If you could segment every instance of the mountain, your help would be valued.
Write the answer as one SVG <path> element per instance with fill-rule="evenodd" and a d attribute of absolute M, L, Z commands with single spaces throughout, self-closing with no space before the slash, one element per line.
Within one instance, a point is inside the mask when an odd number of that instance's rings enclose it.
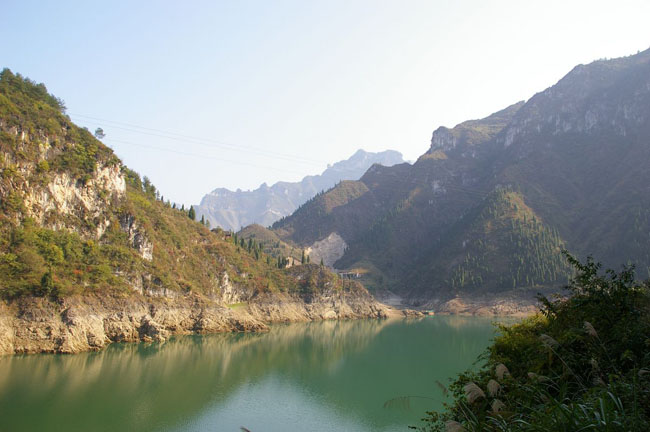
<path fill-rule="evenodd" d="M 265 330 L 268 322 L 385 315 L 385 308 L 375 302 L 358 282 L 344 280 L 320 265 L 278 265 L 264 251 L 261 242 L 240 243 L 221 230 L 211 230 L 190 218 L 189 214 L 161 201 L 154 185 L 123 165 L 113 152 L 87 131 L 71 123 L 61 100 L 49 94 L 44 86 L 4 69 L 0 75 L 0 354 L 27 352 L 75 352 L 102 347 L 113 341 L 163 340 L 172 333 Z"/>
<path fill-rule="evenodd" d="M 329 189 L 344 180 L 358 180 L 366 170 L 374 164 L 390 166 L 404 162 L 401 153 L 391 150 L 375 153 L 359 150 L 348 159 L 338 162 L 330 166 L 320 175 L 306 176 L 299 183 L 279 182 L 269 187 L 264 183 L 258 189 L 250 191 L 232 191 L 222 188 L 216 189 L 204 196 L 199 205 L 194 206 L 199 217 L 204 216 L 212 226 L 219 226 L 227 230 L 236 231 L 243 227 L 256 223 L 264 226 L 268 226 L 283 217 L 291 214 L 301 205 L 319 192 Z"/>
<path fill-rule="evenodd" d="M 481 120 L 466 121 L 451 129 L 442 127 L 433 132 L 430 149 L 412 165 L 374 166 L 358 181 L 342 183 L 306 203 L 292 215 L 274 224 L 272 230 L 284 241 L 304 249 L 336 234 L 344 246 L 334 263 L 335 268 L 365 270 L 367 285 L 374 289 L 389 288 L 418 303 L 457 296 L 511 291 L 531 292 L 565 283 L 570 271 L 558 253 L 565 248 L 579 256 L 592 254 L 611 268 L 632 262 L 643 278 L 650 274 L 650 169 L 650 50 L 632 56 L 577 66 L 552 87 Z"/>

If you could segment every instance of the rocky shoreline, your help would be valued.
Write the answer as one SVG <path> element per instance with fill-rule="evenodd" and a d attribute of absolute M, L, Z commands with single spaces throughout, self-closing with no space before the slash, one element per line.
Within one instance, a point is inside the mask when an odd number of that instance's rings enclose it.
<path fill-rule="evenodd" d="M 486 317 L 490 316 L 509 317 L 519 318 L 533 315 L 539 312 L 539 308 L 540 304 L 535 295 L 531 293 L 507 292 L 497 294 L 471 295 L 458 296 L 451 298 L 443 298 L 430 300 L 422 307 L 433 311 L 437 314 L 446 315 L 479 316 Z"/>
<path fill-rule="evenodd" d="M 536 296 L 537 292 L 506 291 L 501 293 L 491 294 L 468 294 L 451 297 L 447 296 L 429 299 L 405 299 L 388 290 L 377 294 L 380 301 L 390 308 L 389 315 L 394 316 L 414 317 L 437 314 L 444 315 L 476 316 L 487 317 L 507 317 L 520 318 L 530 316 L 539 312 L 540 304 Z M 544 295 L 552 295 L 553 291 L 546 291 Z"/>
<path fill-rule="evenodd" d="M 175 334 L 267 331 L 269 323 L 338 319 L 383 318 L 388 316 L 389 308 L 377 302 L 367 293 L 332 291 L 313 296 L 305 297 L 280 293 L 256 296 L 247 303 L 230 307 L 222 303 L 196 295 L 189 295 L 172 299 L 141 296 L 79 296 L 56 301 L 33 297 L 20 299 L 10 303 L 0 302 L 0 355 L 40 353 L 76 353 L 92 350 L 98 350 L 114 342 L 162 341 Z"/>
<path fill-rule="evenodd" d="M 173 335 L 218 333 L 227 332 L 268 332 L 268 324 L 325 320 L 376 318 L 420 318 L 430 314 L 476 316 L 500 316 L 523 317 L 535 314 L 539 310 L 535 298 L 508 294 L 482 297 L 459 297 L 430 301 L 414 309 L 378 302 L 368 292 L 332 290 L 315 295 L 292 295 L 285 293 L 273 293 L 259 294 L 242 303 L 231 305 L 195 294 L 172 297 L 140 295 L 122 296 L 94 295 L 72 297 L 57 301 L 39 297 L 22 298 L 12 302 L 0 302 L 0 355 L 43 353 L 75 353 L 101 349 L 113 342 L 163 341 Z"/>

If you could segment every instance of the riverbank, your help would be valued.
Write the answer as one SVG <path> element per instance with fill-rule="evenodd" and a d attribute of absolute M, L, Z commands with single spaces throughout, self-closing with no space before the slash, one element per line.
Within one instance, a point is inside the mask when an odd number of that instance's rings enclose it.
<path fill-rule="evenodd" d="M 537 292 L 526 292 L 508 291 L 503 293 L 475 295 L 461 295 L 451 298 L 447 298 L 433 299 L 425 303 L 422 307 L 426 309 L 433 310 L 436 314 L 451 315 L 474 316 L 480 316 L 487 317 L 492 316 L 521 318 L 533 315 L 539 312 L 540 308 L 540 304 L 536 296 Z"/>
<path fill-rule="evenodd" d="M 55 301 L 39 297 L 23 298 L 9 303 L 0 301 L 0 355 L 43 353 L 75 353 L 101 349 L 114 342 L 163 341 L 173 335 L 236 332 L 266 332 L 271 323 L 280 323 L 371 318 L 418 318 L 433 314 L 466 316 L 523 317 L 538 313 L 537 300 L 532 295 L 524 296 L 508 293 L 496 295 L 433 300 L 418 306 L 409 305 L 393 293 L 379 302 L 365 291 L 330 290 L 316 295 L 304 295 L 281 293 L 259 294 L 245 302 L 229 304 L 194 294 L 173 297 L 134 295 L 130 296 L 77 296 Z"/>
<path fill-rule="evenodd" d="M 261 332 L 268 330 L 268 323 L 369 318 L 384 318 L 389 316 L 389 308 L 377 302 L 366 292 L 354 292 L 332 290 L 316 295 L 302 296 L 283 293 L 261 294 L 244 303 L 229 305 L 197 295 L 177 296 L 173 298 L 138 296 L 76 296 L 57 301 L 36 297 L 23 298 L 10 303 L 0 302 L 0 355 L 39 353 L 76 353 L 92 350 L 98 350 L 113 342 L 164 341 L 171 335 L 180 334 L 234 332 Z"/>
<path fill-rule="evenodd" d="M 539 312 L 539 302 L 534 294 L 510 291 L 497 294 L 469 295 L 436 298 L 425 301 L 409 301 L 390 291 L 385 291 L 378 298 L 389 310 L 388 314 L 392 317 L 413 317 L 433 314 L 442 315 L 476 316 L 481 317 L 507 317 L 520 318 L 530 316 Z"/>

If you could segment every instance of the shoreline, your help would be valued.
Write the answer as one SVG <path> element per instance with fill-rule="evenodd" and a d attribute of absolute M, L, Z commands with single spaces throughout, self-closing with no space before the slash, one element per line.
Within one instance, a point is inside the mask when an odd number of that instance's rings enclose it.
<path fill-rule="evenodd" d="M 229 307 L 224 303 L 197 295 L 180 296 L 173 298 L 162 297 L 128 296 L 78 296 L 55 301 L 40 297 L 21 298 L 13 302 L 0 301 L 0 355 L 47 353 L 69 354 L 102 349 L 113 342 L 134 342 L 163 341 L 173 335 L 201 334 L 233 332 L 265 332 L 272 323 L 365 318 L 386 318 L 389 310 L 366 293 L 338 291 L 333 290 L 307 297 L 280 293 L 262 294 L 248 301 L 245 307 Z"/>
<path fill-rule="evenodd" d="M 389 301 L 376 299 L 367 293 L 331 291 L 307 297 L 282 293 L 262 294 L 242 303 L 230 305 L 194 294 L 176 297 L 118 296 L 79 296 L 56 301 L 35 297 L 19 299 L 13 302 L 0 301 L 0 355 L 47 353 L 69 354 L 100 350 L 113 342 L 140 342 L 163 341 L 174 335 L 250 332 L 267 332 L 270 324 L 283 323 L 373 318 L 398 319 L 420 318 L 432 315 L 445 315 L 520 318 L 533 315 L 539 311 L 536 303 L 526 299 L 505 296 L 477 297 L 459 297 L 443 301 L 434 301 L 412 308 L 400 297 L 392 294 Z"/>

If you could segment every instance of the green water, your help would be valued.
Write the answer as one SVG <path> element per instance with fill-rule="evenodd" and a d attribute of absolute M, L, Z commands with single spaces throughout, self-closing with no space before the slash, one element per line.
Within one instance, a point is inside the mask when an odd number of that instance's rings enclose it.
<path fill-rule="evenodd" d="M 471 366 L 493 336 L 494 332 L 490 319 L 436 316 L 414 321 L 392 320 L 371 320 L 281 325 L 264 334 L 235 334 L 179 337 L 162 344 L 116 344 L 100 352 L 74 355 L 37 355 L 0 358 L 0 431 L 239 431 L 244 426 L 254 432 L 287 431 L 406 431 L 409 424 L 417 424 L 425 411 L 440 407 L 443 397 L 435 381 L 447 382 L 448 378 Z M 413 399 L 409 405 L 396 403 L 384 408 L 385 401 L 404 395 L 424 396 L 435 399 Z"/>

